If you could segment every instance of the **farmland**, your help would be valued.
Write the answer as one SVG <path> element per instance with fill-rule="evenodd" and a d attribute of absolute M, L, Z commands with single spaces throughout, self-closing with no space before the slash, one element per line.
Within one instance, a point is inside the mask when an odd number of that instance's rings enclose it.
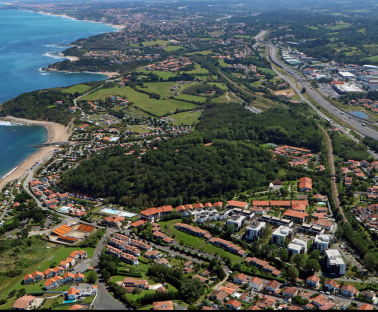
<path fill-rule="evenodd" d="M 65 92 L 73 94 L 77 92 L 82 94 L 89 90 L 91 87 L 91 86 L 84 84 L 78 84 L 62 90 L 62 92 Z"/>
<path fill-rule="evenodd" d="M 169 117 L 173 122 L 176 125 L 182 125 L 180 124 L 187 125 L 191 125 L 197 122 L 201 114 L 201 112 L 183 112 L 178 114 L 170 115 Z"/>

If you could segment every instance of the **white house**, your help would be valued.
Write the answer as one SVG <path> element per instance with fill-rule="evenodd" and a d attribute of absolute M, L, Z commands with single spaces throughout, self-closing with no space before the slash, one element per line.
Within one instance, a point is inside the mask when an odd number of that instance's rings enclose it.
<path fill-rule="evenodd" d="M 245 284 L 247 281 L 247 277 L 246 275 L 242 273 L 239 273 L 234 276 L 233 281 L 236 284 Z"/>
<path fill-rule="evenodd" d="M 277 281 L 276 280 L 273 280 L 269 281 L 265 288 L 267 290 L 274 293 L 275 292 L 278 290 L 281 284 Z"/>
<path fill-rule="evenodd" d="M 336 292 L 339 290 L 340 286 L 340 284 L 338 284 L 335 280 L 331 279 L 329 280 L 327 280 L 324 282 L 324 286 L 325 290 Z"/>
<path fill-rule="evenodd" d="M 253 277 L 250 281 L 249 283 L 249 287 L 253 288 L 254 290 L 259 291 L 261 290 L 262 284 L 263 283 L 262 280 L 257 277 Z"/>
<path fill-rule="evenodd" d="M 357 296 L 359 292 L 356 288 L 349 284 L 345 284 L 347 285 L 342 286 L 341 290 L 341 294 L 345 296 L 350 297 Z"/>
<path fill-rule="evenodd" d="M 320 278 L 315 275 L 308 277 L 306 281 L 306 285 L 310 287 L 317 288 L 319 286 Z"/>

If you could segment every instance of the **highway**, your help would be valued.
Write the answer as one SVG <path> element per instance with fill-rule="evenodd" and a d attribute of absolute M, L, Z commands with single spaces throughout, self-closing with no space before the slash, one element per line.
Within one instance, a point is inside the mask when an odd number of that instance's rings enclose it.
<path fill-rule="evenodd" d="M 269 47 L 269 55 L 272 62 L 286 71 L 288 75 L 283 75 L 273 68 L 277 74 L 279 76 L 290 84 L 293 89 L 297 92 L 302 100 L 308 104 L 324 119 L 329 118 L 322 113 L 300 93 L 295 82 L 296 80 L 302 88 L 305 88 L 307 93 L 316 101 L 318 105 L 325 109 L 330 113 L 344 122 L 364 136 L 368 136 L 378 140 L 378 131 L 370 128 L 369 125 L 374 123 L 360 119 L 352 115 L 337 109 L 321 95 L 310 86 L 308 81 L 298 73 L 277 59 L 277 48 L 272 44 L 268 42 L 262 42 Z M 350 135 L 348 130 L 333 122 L 331 122 L 332 125 L 338 128 L 358 143 L 360 143 L 356 138 Z M 370 152 L 374 158 L 378 159 L 378 155 L 372 152 Z M 365 123 L 365 126 L 361 125 Z"/>

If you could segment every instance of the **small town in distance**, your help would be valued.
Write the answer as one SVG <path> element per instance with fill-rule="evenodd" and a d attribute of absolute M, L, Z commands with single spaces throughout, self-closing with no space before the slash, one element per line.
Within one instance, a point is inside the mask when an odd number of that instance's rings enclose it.
<path fill-rule="evenodd" d="M 342 9 L 332 1 L 322 9 L 308 1 L 289 8 L 279 2 L 286 14 L 271 9 L 261 0 L 250 3 L 195 4 L 179 1 L 149 2 L 77 3 L 74 10 L 66 3 L 10 3 L 1 8 L 33 11 L 114 25 L 119 30 L 74 41 L 62 51 L 65 60 L 46 65 L 42 72 L 92 72 L 105 74 L 108 79 L 24 93 L 0 105 L 0 117 L 5 121 L 25 123 L 32 121 L 49 129 L 49 140 L 35 147 L 36 157 L 21 174 L 5 176 L 0 193 L 0 234 L 1 262 L 0 309 L 110 310 L 372 310 L 377 308 L 378 276 L 377 218 L 378 214 L 378 117 L 378 45 L 374 24 L 376 9 L 365 1 Z"/>

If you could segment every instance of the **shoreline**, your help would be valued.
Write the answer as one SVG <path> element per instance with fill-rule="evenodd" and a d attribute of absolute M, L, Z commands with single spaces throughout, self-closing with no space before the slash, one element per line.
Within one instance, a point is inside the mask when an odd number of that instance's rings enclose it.
<path fill-rule="evenodd" d="M 9 182 L 13 180 L 22 178 L 30 169 L 35 163 L 39 161 L 42 163 L 53 154 L 52 150 L 53 146 L 48 146 L 37 149 L 36 152 L 31 155 L 16 167 L 14 168 L 3 177 L 0 177 L 0 191 Z M 32 126 L 34 125 L 43 126 L 47 129 L 48 133 L 48 138 L 46 143 L 50 143 L 68 141 L 69 137 L 66 127 L 60 124 L 49 122 L 30 120 L 21 118 L 11 117 L 1 117 L 0 120 L 23 125 Z"/>
<path fill-rule="evenodd" d="M 93 23 L 105 24 L 109 26 L 111 26 L 119 30 L 124 28 L 127 26 L 118 25 L 107 23 L 100 22 L 89 20 L 79 20 L 73 17 L 71 17 L 65 14 L 55 14 L 47 12 L 40 11 L 36 12 L 34 11 L 30 11 L 33 12 L 52 16 L 56 16 L 68 18 L 72 19 L 76 21 L 92 22 Z M 30 10 L 25 10 L 28 11 Z"/>
<path fill-rule="evenodd" d="M 80 71 L 70 71 L 60 70 L 48 68 L 41 68 L 40 71 L 45 72 L 54 72 L 71 73 L 86 73 L 95 74 L 99 74 L 107 76 L 108 79 L 111 79 L 115 77 L 121 75 L 117 72 L 98 72 Z M 66 57 L 68 58 L 67 55 Z"/>

